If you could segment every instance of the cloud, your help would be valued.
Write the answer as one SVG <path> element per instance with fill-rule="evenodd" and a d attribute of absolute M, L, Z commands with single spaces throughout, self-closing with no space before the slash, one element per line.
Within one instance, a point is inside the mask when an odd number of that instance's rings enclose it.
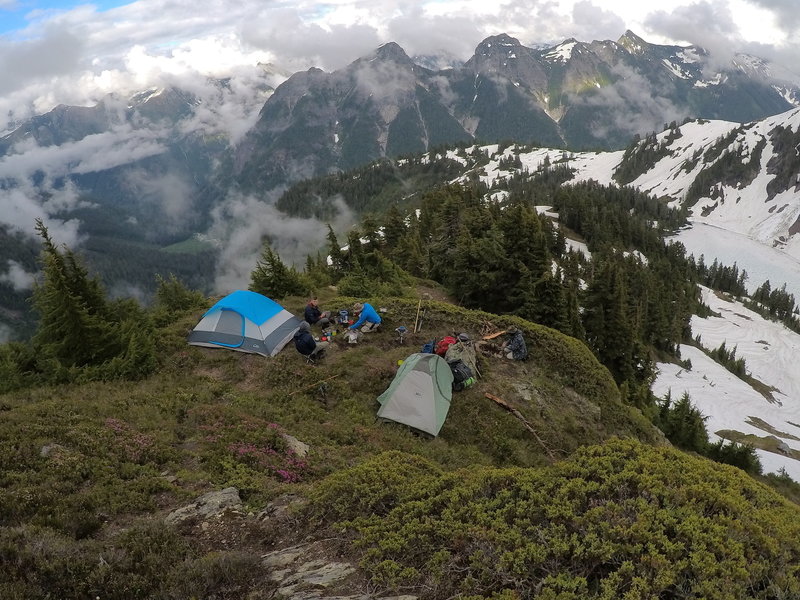
<path fill-rule="evenodd" d="M 4 74 L 0 80 L 0 96 L 12 91 L 37 79 L 76 71 L 79 66 L 80 58 L 85 48 L 85 41 L 69 31 L 48 25 L 40 38 L 21 42 L 0 41 L 0 73 Z"/>
<path fill-rule="evenodd" d="M 452 108 L 458 100 L 458 95 L 453 91 L 449 81 L 446 77 L 440 76 L 434 76 L 429 80 L 431 85 L 435 90 L 441 102 L 445 105 Z"/>
<path fill-rule="evenodd" d="M 138 286 L 124 281 L 117 280 L 108 288 L 107 292 L 110 298 L 133 298 L 143 305 L 147 305 L 152 299 L 152 295 L 148 293 Z"/>
<path fill-rule="evenodd" d="M 317 23 L 307 21 L 295 9 L 271 9 L 262 11 L 242 24 L 241 31 L 242 39 L 245 43 L 275 55 L 280 63 L 297 71 L 312 66 L 316 66 L 326 70 L 334 70 L 342 67 L 387 41 L 381 37 L 375 27 L 363 23 L 347 24 L 334 24 L 324 27 Z"/>
<path fill-rule="evenodd" d="M 41 200 L 39 193 L 28 186 L 9 189 L 0 189 L 0 205 L 3 209 L 0 213 L 0 221 L 23 233 L 34 236 L 34 223 L 37 218 L 42 219 L 53 237 L 70 247 L 76 247 L 80 242 L 79 230 L 80 222 L 75 219 L 64 221 L 53 216 L 60 205 L 60 200 L 54 197 L 47 201 Z M 66 200 L 68 203 L 70 192 L 67 192 Z M 57 190 L 54 196 L 59 195 Z"/>
<path fill-rule="evenodd" d="M 0 178 L 20 179 L 41 172 L 51 179 L 62 177 L 68 174 L 84 174 L 109 169 L 165 152 L 166 147 L 157 140 L 158 132 L 152 130 L 134 129 L 130 124 L 123 124 L 105 132 L 88 135 L 77 141 L 65 143 L 59 146 L 33 146 L 27 141 L 14 149 L 13 153 L 0 158 Z"/>
<path fill-rule="evenodd" d="M 216 207 L 212 214 L 213 223 L 208 232 L 209 237 L 216 241 L 221 249 L 214 287 L 216 293 L 225 293 L 248 286 L 251 272 L 255 269 L 265 239 L 269 240 L 271 246 L 280 256 L 284 263 L 302 265 L 307 255 L 315 252 L 326 245 L 327 224 L 316 219 L 304 219 L 286 216 L 269 203 L 254 197 L 232 192 L 222 204 Z M 331 224 L 335 230 L 341 231 L 351 226 L 355 220 L 353 214 L 340 197 L 332 200 L 338 211 L 337 217 Z"/>
<path fill-rule="evenodd" d="M 726 3 L 702 1 L 690 5 L 674 8 L 669 12 L 661 10 L 651 12 L 644 22 L 649 30 L 672 39 L 685 41 L 704 48 L 710 52 L 708 68 L 712 71 L 717 71 L 720 67 L 729 66 L 737 47 L 743 43 L 739 28 L 734 19 L 729 7 Z"/>
<path fill-rule="evenodd" d="M 289 75 L 268 76 L 258 64 L 274 61 L 274 56 L 258 49 L 244 47 L 240 38 L 232 33 L 213 34 L 166 46 L 154 42 L 152 46 L 131 44 L 115 49 L 113 54 L 103 55 L 101 50 L 86 40 L 83 55 L 65 65 L 59 55 L 75 57 L 59 48 L 51 36 L 31 42 L 0 42 L 0 71 L 3 75 L 0 84 L 0 114 L 5 121 L 0 120 L 0 134 L 13 129 L 20 121 L 49 111 L 58 104 L 92 106 L 112 92 L 124 97 L 146 89 L 180 84 L 209 89 L 209 78 L 230 78 L 234 83 L 228 92 L 238 97 L 247 83 L 255 80 L 275 87 Z M 52 56 L 48 69 L 26 68 L 37 63 L 21 55 L 19 44 L 36 45 L 42 55 Z M 6 63 L 12 63 L 21 74 L 6 77 Z M 66 32 L 63 36 L 76 37 L 73 33 Z"/>
<path fill-rule="evenodd" d="M 388 22 L 386 38 L 382 41 L 398 41 L 410 55 L 419 55 L 434 54 L 445 49 L 452 55 L 464 60 L 471 56 L 477 44 L 485 37 L 486 31 L 480 22 L 466 14 L 432 15 L 426 13 L 422 6 L 410 6 Z"/>
<path fill-rule="evenodd" d="M 393 122 L 401 107 L 415 94 L 416 77 L 410 69 L 389 61 L 373 61 L 366 60 L 360 61 L 354 72 L 358 93 L 363 95 L 372 97 L 381 107 L 381 115 L 385 123 Z"/>
<path fill-rule="evenodd" d="M 591 133 L 598 139 L 605 137 L 608 131 L 613 130 L 627 132 L 631 137 L 635 134 L 644 134 L 660 130 L 664 123 L 682 120 L 686 115 L 640 74 L 628 67 L 620 65 L 613 71 L 617 79 L 613 85 L 598 89 L 596 94 L 586 97 L 584 101 L 588 106 L 611 107 L 612 111 L 602 111 L 613 120 L 605 126 L 597 123 Z"/>
<path fill-rule="evenodd" d="M 0 274 L 0 282 L 4 282 L 10 284 L 15 291 L 26 291 L 32 289 L 35 279 L 35 273 L 30 273 L 26 271 L 22 265 L 12 260 L 7 260 L 8 272 Z"/>
<path fill-rule="evenodd" d="M 136 198 L 141 204 L 150 205 L 159 218 L 158 228 L 159 232 L 169 231 L 174 232 L 183 230 L 186 222 L 195 210 L 193 201 L 194 189 L 190 183 L 175 173 L 167 173 L 160 176 L 156 176 L 142 169 L 133 169 L 125 174 L 125 184 L 129 193 Z"/>
<path fill-rule="evenodd" d="M 582 0 L 575 3 L 572 12 L 572 17 L 575 27 L 575 34 L 571 36 L 581 41 L 601 40 L 618 38 L 627 28 L 623 19 L 615 13 L 598 6 L 587 0 Z"/>
<path fill-rule="evenodd" d="M 9 326 L 3 323 L 0 323 L 0 344 L 4 344 L 10 342 L 13 338 L 12 331 Z"/>
<path fill-rule="evenodd" d="M 800 12 L 796 0 L 748 0 L 751 4 L 775 13 L 775 25 L 780 29 L 789 34 L 797 33 L 800 28 Z"/>

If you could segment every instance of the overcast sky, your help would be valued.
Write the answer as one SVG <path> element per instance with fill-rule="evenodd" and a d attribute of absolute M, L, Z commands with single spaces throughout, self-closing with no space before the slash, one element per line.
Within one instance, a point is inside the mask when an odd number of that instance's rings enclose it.
<path fill-rule="evenodd" d="M 48 111 L 57 103 L 90 105 L 108 91 L 135 91 L 194 71 L 206 75 L 224 75 L 232 67 L 271 61 L 291 72 L 314 66 L 334 71 L 385 42 L 396 41 L 412 56 L 446 50 L 459 60 L 469 58 L 477 44 L 487 36 L 505 32 L 518 38 L 524 44 L 561 41 L 572 36 L 582 41 L 619 38 L 628 28 L 652 43 L 698 44 L 719 52 L 746 51 L 792 67 L 800 62 L 800 15 L 795 0 L 705 0 L 680 4 L 672 0 L 525 0 L 329 0 L 320 3 L 306 0 L 140 0 L 132 3 L 110 0 L 81 4 L 68 0 L 0 0 L 0 113 L 6 121 Z"/>

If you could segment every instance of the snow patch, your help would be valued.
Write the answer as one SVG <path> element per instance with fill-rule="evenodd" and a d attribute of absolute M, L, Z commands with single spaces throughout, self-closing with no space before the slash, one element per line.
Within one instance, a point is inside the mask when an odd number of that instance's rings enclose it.
<path fill-rule="evenodd" d="M 545 59 L 555 62 L 567 62 L 571 57 L 577 42 L 570 42 L 568 43 L 560 44 L 544 55 Z"/>
<path fill-rule="evenodd" d="M 657 365 L 659 373 L 652 387 L 654 394 L 664 397 L 669 391 L 674 400 L 687 391 L 698 409 L 708 417 L 706 425 L 712 439 L 717 440 L 716 431 L 733 430 L 765 438 L 773 435 L 795 450 L 800 451 L 800 436 L 800 381 L 795 374 L 796 357 L 800 351 L 800 336 L 778 323 L 766 320 L 740 303 L 721 299 L 711 290 L 702 287 L 703 301 L 718 315 L 705 318 L 693 317 L 691 323 L 693 333 L 705 348 L 716 349 L 724 342 L 728 349 L 736 348 L 736 356 L 745 360 L 747 373 L 772 389 L 773 402 L 718 364 L 696 347 L 684 345 L 680 346 L 681 358 L 691 360 L 692 369 L 686 369 L 674 364 L 661 363 Z M 766 472 L 784 468 L 793 479 L 800 482 L 800 462 L 782 454 L 759 451 Z M 766 431 L 749 423 L 752 416 L 768 424 L 775 431 Z"/>

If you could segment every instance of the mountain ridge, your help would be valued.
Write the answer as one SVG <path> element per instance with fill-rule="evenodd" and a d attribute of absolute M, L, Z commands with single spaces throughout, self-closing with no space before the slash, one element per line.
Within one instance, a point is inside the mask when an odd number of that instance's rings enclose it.
<path fill-rule="evenodd" d="M 440 143 L 472 139 L 487 142 L 505 139 L 575 149 L 621 147 L 635 133 L 643 134 L 666 122 L 687 117 L 724 119 L 743 122 L 786 111 L 800 102 L 797 83 L 785 89 L 768 80 L 768 70 L 750 61 L 748 70 L 733 62 L 725 69 L 708 73 L 712 56 L 701 48 L 649 44 L 628 30 L 617 42 L 568 40 L 552 46 L 531 49 L 505 33 L 485 38 L 463 65 L 435 72 L 415 64 L 393 41 L 378 51 L 328 75 L 317 71 L 315 79 L 286 81 L 293 89 L 292 96 L 306 97 L 306 105 L 287 106 L 280 92 L 268 100 L 249 138 L 237 150 L 238 181 L 247 189 L 269 188 L 284 182 L 304 164 L 312 175 L 352 167 L 358 163 L 407 152 L 422 152 Z M 437 120 L 446 124 L 442 137 L 430 135 L 433 125 L 429 111 L 435 105 Z M 287 138 L 306 141 L 308 149 L 289 144 Z M 390 80 L 394 91 L 405 90 L 404 94 L 390 94 L 385 88 Z M 391 142 L 402 132 L 403 144 Z M 308 123 L 317 123 L 317 129 L 305 130 Z M 373 81 L 380 81 L 379 91 L 371 87 Z"/>

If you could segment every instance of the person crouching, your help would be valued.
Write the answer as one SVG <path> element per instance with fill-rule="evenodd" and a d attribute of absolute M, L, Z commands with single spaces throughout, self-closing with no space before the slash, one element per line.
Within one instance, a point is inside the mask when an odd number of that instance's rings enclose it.
<path fill-rule="evenodd" d="M 507 329 L 507 333 L 510 337 L 501 346 L 501 351 L 504 357 L 510 360 L 524 360 L 529 356 L 522 332 L 519 328 L 512 326 Z"/>
<path fill-rule="evenodd" d="M 310 325 L 307 321 L 302 321 L 297 332 L 293 336 L 295 347 L 299 353 L 307 357 L 314 358 L 321 358 L 325 350 L 329 347 L 330 343 L 326 341 L 322 342 L 316 341 L 310 331 Z"/>
<path fill-rule="evenodd" d="M 353 310 L 354 314 L 358 316 L 358 320 L 347 329 L 354 330 L 361 327 L 361 332 L 366 333 L 376 330 L 381 323 L 382 320 L 380 316 L 372 306 L 368 303 L 354 303 Z"/>

